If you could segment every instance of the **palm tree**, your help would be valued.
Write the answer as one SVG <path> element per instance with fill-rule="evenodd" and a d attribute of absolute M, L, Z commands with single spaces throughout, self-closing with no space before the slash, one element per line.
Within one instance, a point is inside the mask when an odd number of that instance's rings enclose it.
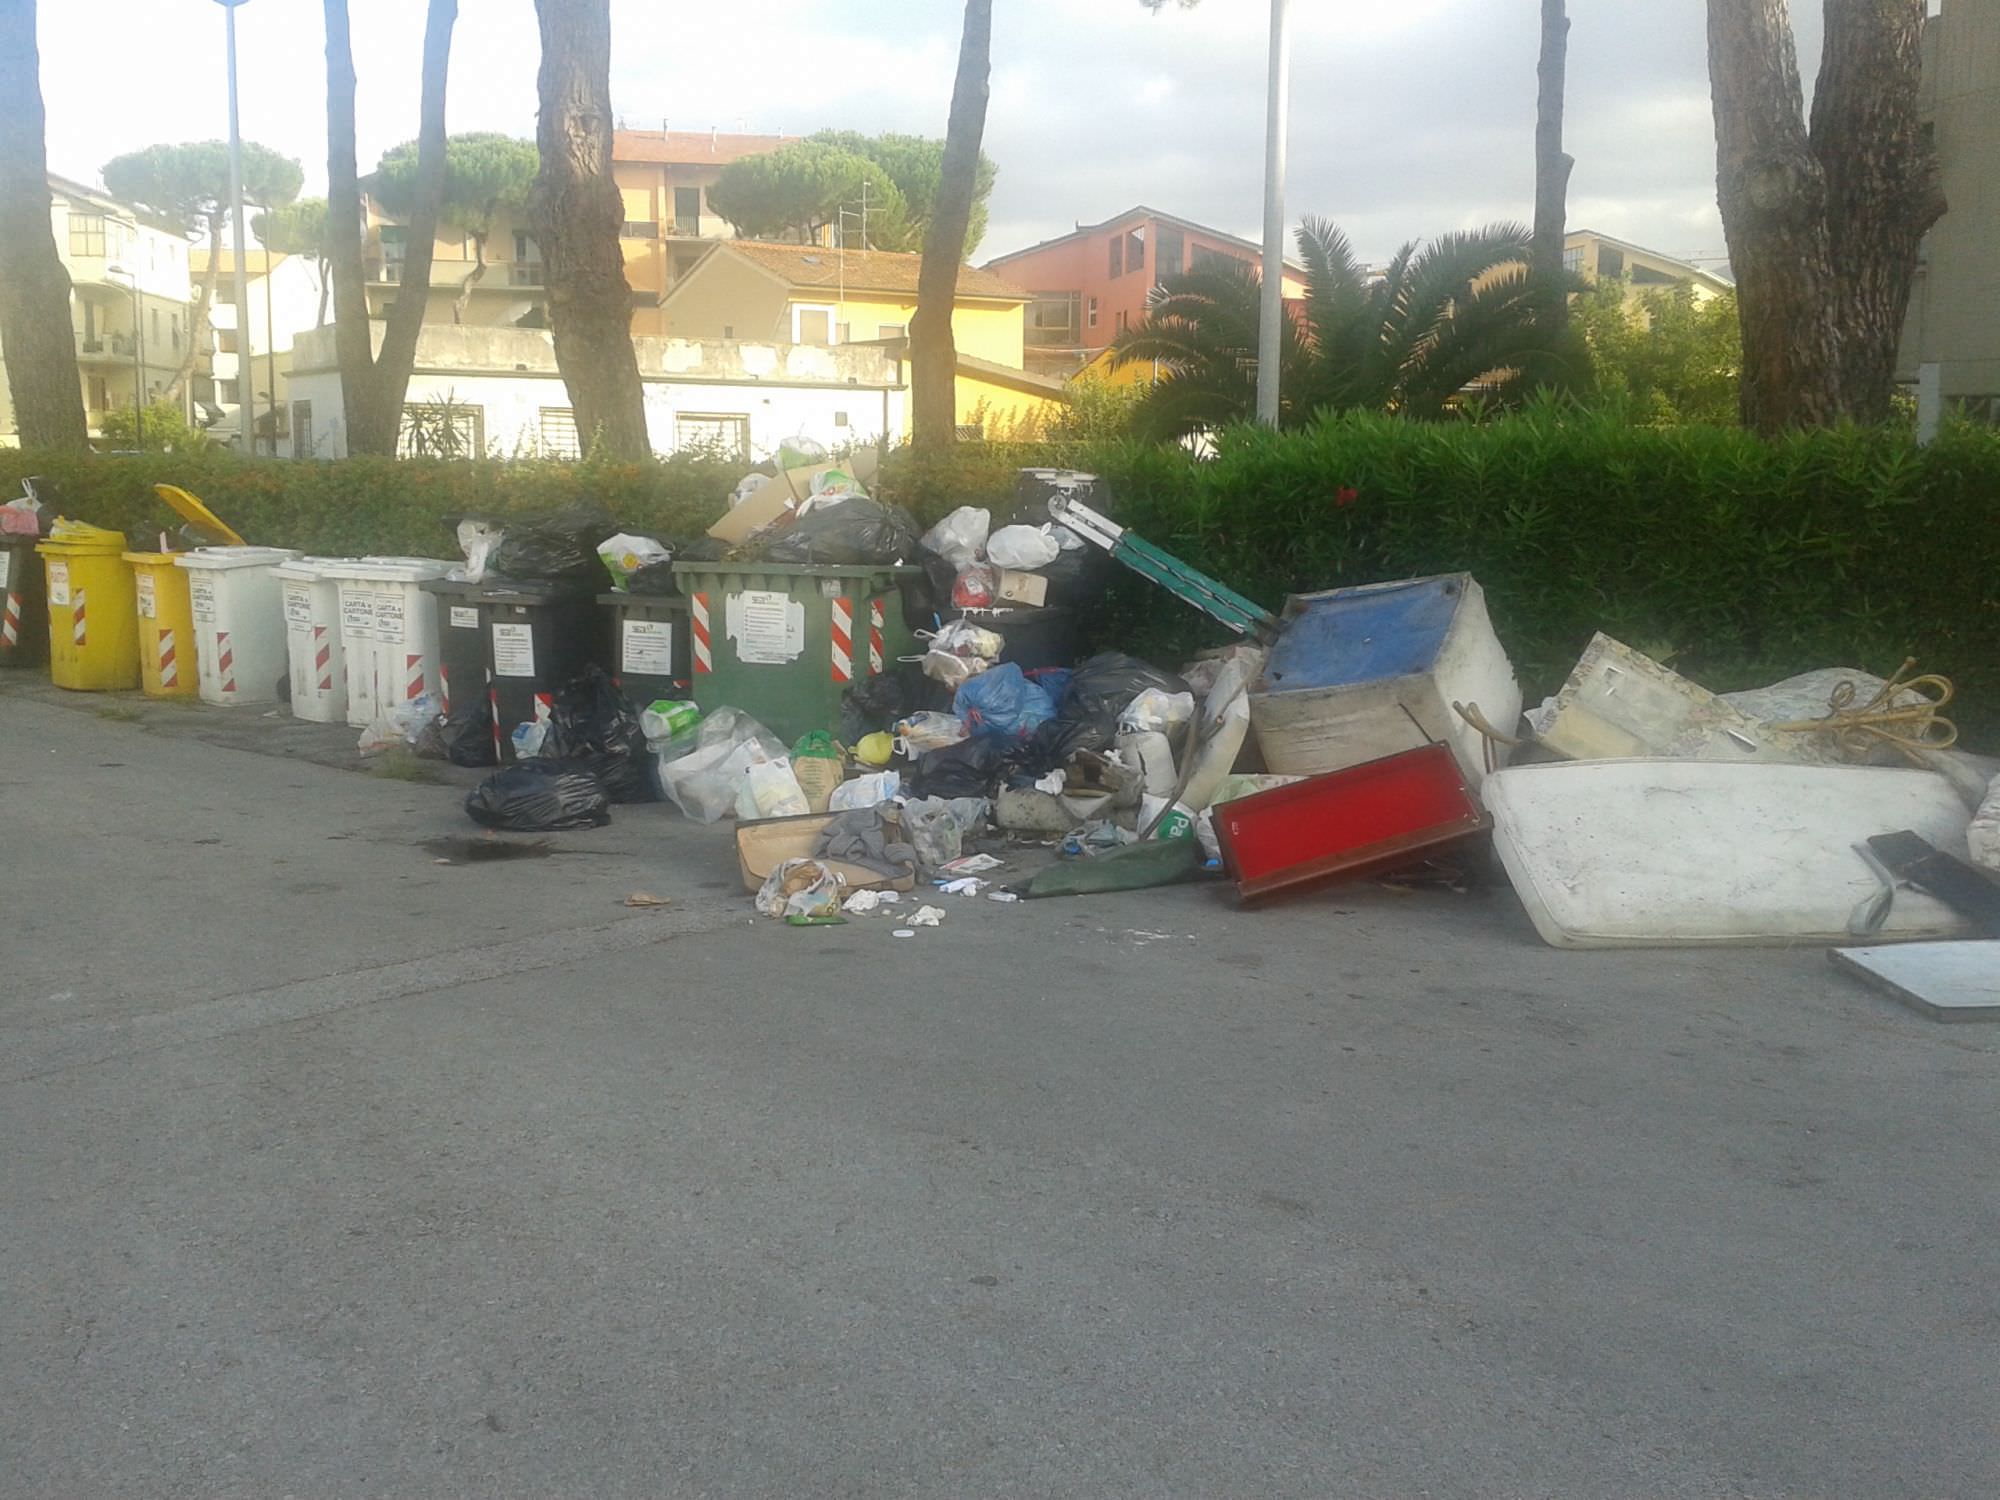
<path fill-rule="evenodd" d="M 1575 383 L 1584 371 L 1581 345 L 1552 316 L 1571 288 L 1568 278 L 1555 282 L 1529 269 L 1531 233 L 1524 225 L 1504 223 L 1403 246 L 1381 274 L 1371 276 L 1340 229 L 1308 218 L 1297 235 L 1308 278 L 1303 316 L 1286 318 L 1281 349 L 1281 426 L 1297 426 L 1322 410 L 1367 409 L 1435 420 L 1471 389 L 1490 401 L 1512 402 L 1534 387 Z M 1140 412 L 1143 427 L 1169 438 L 1247 418 L 1254 411 L 1259 283 L 1254 268 L 1238 261 L 1214 261 L 1156 290 L 1146 320 L 1116 341 L 1115 365 L 1154 361 L 1160 374 Z"/>

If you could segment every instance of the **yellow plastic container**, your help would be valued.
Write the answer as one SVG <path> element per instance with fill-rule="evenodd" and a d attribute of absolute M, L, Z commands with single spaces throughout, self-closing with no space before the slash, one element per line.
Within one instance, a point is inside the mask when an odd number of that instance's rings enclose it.
<path fill-rule="evenodd" d="M 195 638 L 188 571 L 176 566 L 176 553 L 124 552 L 123 557 L 133 568 L 142 686 L 148 697 L 188 699 L 197 695 L 199 684 L 195 663 Z"/>
<path fill-rule="evenodd" d="M 77 691 L 129 690 L 140 686 L 137 612 L 131 569 L 123 556 L 128 544 L 124 534 L 60 519 L 49 537 L 37 549 L 44 559 L 51 640 L 51 678 L 56 686 Z"/>

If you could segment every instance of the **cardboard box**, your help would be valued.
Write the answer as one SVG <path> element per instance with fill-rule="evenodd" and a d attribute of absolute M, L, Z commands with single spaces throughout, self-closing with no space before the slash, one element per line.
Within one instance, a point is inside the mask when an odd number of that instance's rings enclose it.
<path fill-rule="evenodd" d="M 845 460 L 831 460 L 782 472 L 724 515 L 706 531 L 708 536 L 731 546 L 739 546 L 755 532 L 783 518 L 811 493 L 814 480 L 829 471 L 840 467 L 865 486 L 870 485 L 880 465 L 875 448 L 861 448 Z"/>
<path fill-rule="evenodd" d="M 1045 604 L 1048 584 L 1047 577 L 1034 573 L 1003 569 L 998 572 L 997 601 L 1039 608 Z"/>
<path fill-rule="evenodd" d="M 815 814 L 742 822 L 736 831 L 740 873 L 745 889 L 755 895 L 773 870 L 789 859 L 812 858 L 819 836 L 835 814 Z M 875 890 L 912 891 L 915 885 L 914 873 L 894 879 L 866 867 L 829 859 L 825 864 L 843 876 L 846 891 Z"/>

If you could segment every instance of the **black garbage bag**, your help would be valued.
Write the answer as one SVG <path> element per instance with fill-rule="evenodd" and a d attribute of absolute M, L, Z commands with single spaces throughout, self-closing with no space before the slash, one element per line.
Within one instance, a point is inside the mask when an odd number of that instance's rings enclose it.
<path fill-rule="evenodd" d="M 681 585 L 673 570 L 673 561 L 648 563 L 629 575 L 626 581 L 626 591 L 635 595 L 655 596 L 676 595 L 681 592 Z"/>
<path fill-rule="evenodd" d="M 730 552 L 730 545 L 716 538 L 704 535 L 675 548 L 675 560 L 686 562 L 713 562 L 725 560 Z"/>
<path fill-rule="evenodd" d="M 600 504 L 583 502 L 555 511 L 532 517 L 508 518 L 500 523 L 505 531 L 492 560 L 492 570 L 504 578 L 519 581 L 540 581 L 595 591 L 605 579 L 604 567 L 596 551 L 597 545 L 620 529 Z"/>
<path fill-rule="evenodd" d="M 1017 476 L 1015 507 L 1008 524 L 1040 526 L 1051 522 L 1048 501 L 1057 496 L 1069 497 L 1107 516 L 1115 515 L 1116 504 L 1109 485 L 1102 478 L 1064 470 L 1024 469 Z M 1099 597 L 1117 568 L 1108 554 L 1087 542 L 1081 548 L 1066 548 L 1054 561 L 1035 571 L 1047 580 L 1045 603 L 1054 606 L 1083 606 Z"/>
<path fill-rule="evenodd" d="M 919 797 L 950 798 L 990 796 L 1009 775 L 1011 767 L 1008 749 L 996 740 L 982 737 L 970 739 L 926 752 L 918 759 L 908 778 L 911 791 Z"/>
<path fill-rule="evenodd" d="M 609 799 L 599 778 L 589 769 L 561 761 L 538 759 L 516 764 L 490 776 L 466 796 L 465 807 L 470 818 L 486 827 L 516 832 L 545 832 L 573 828 L 602 826 L 610 821 Z"/>
<path fill-rule="evenodd" d="M 498 756 L 494 739 L 490 705 L 482 698 L 461 707 L 453 714 L 438 713 L 423 725 L 413 743 L 414 754 L 419 758 L 441 760 L 460 766 L 476 768 L 497 765 Z"/>
<path fill-rule="evenodd" d="M 843 694 L 840 737 L 844 744 L 853 745 L 870 733 L 892 731 L 895 723 L 917 712 L 930 709 L 950 711 L 950 692 L 924 674 L 920 663 L 897 662 L 883 672 L 856 683 Z"/>
<path fill-rule="evenodd" d="M 1069 749 L 1104 749 L 1116 738 L 1118 719 L 1134 697 L 1149 687 L 1176 694 L 1191 691 L 1182 679 L 1124 653 L 1108 652 L 1088 659 L 1074 670 L 1058 710 L 1057 720 L 1079 727 L 1083 742 L 1072 744 Z"/>
<path fill-rule="evenodd" d="M 861 496 L 854 496 L 815 508 L 778 535 L 764 551 L 765 560 L 790 564 L 846 565 L 889 564 L 918 557 L 921 529 L 908 511 Z"/>
<path fill-rule="evenodd" d="M 541 757 L 564 761 L 595 773 L 611 801 L 627 803 L 658 800 L 658 788 L 650 773 L 651 761 L 638 715 L 601 668 L 593 664 L 558 692 L 552 707 L 550 724 Z"/>
<path fill-rule="evenodd" d="M 1077 752 L 1104 748 L 1106 742 L 1101 739 L 1095 722 L 1057 718 L 1043 722 L 1017 754 L 1020 768 L 1031 776 L 1038 777 L 1066 766 Z"/>

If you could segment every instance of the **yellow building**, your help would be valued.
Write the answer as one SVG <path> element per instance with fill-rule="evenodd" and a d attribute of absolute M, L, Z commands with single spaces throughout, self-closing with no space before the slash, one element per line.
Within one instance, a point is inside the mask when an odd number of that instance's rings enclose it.
<path fill-rule="evenodd" d="M 921 255 L 739 240 L 719 241 L 673 286 L 660 306 L 667 333 L 673 338 L 739 340 L 813 346 L 878 343 L 907 360 L 907 328 L 914 314 Z M 959 358 L 956 387 L 958 421 L 968 437 L 1031 430 L 1064 398 L 1062 383 L 1024 369 L 1026 293 L 991 273 L 966 266 L 960 268 L 952 328 Z"/>
<path fill-rule="evenodd" d="M 1735 289 L 1730 279 L 1690 262 L 1591 230 L 1574 230 L 1564 237 L 1564 268 L 1592 285 L 1603 279 L 1624 279 L 1628 285 L 1628 299 L 1635 299 L 1648 291 L 1681 284 L 1690 285 L 1697 306 Z"/>

